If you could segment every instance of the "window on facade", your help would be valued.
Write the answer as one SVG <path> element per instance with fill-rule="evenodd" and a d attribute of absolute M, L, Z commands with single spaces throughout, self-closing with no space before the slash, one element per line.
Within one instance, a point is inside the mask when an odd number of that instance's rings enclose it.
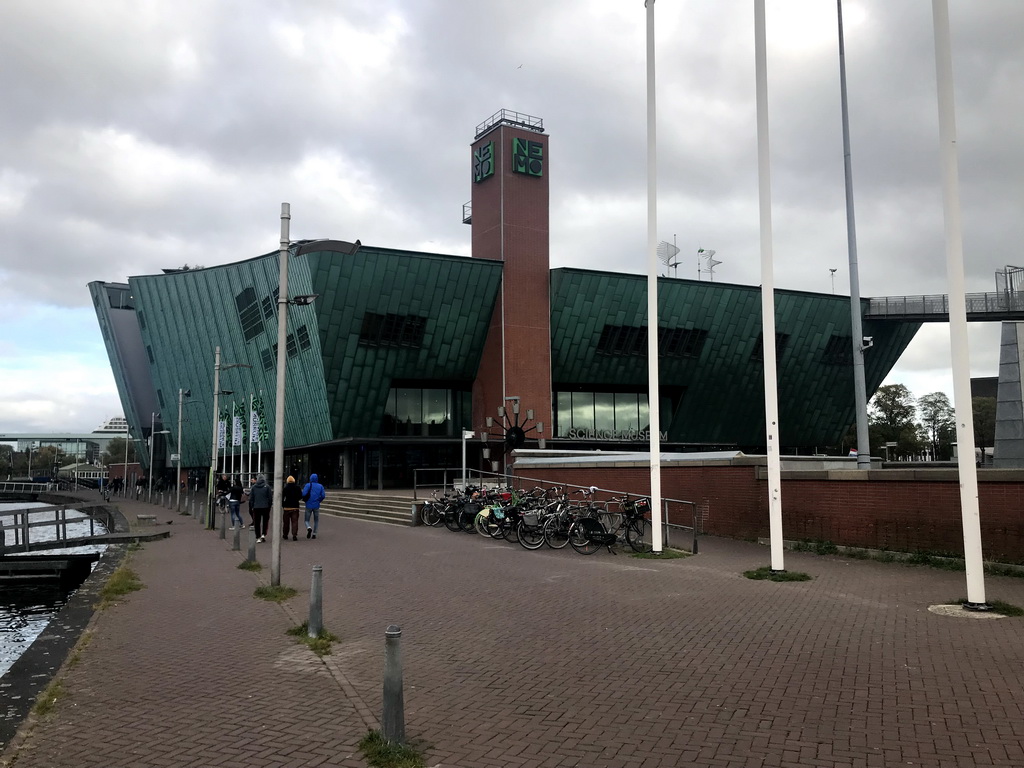
<path fill-rule="evenodd" d="M 832 335 L 823 350 L 821 358 L 822 363 L 828 365 L 853 366 L 852 336 L 844 336 Z"/>
<path fill-rule="evenodd" d="M 763 362 L 764 358 L 763 337 L 763 331 L 758 336 L 750 355 L 750 361 Z M 791 334 L 780 333 L 776 333 L 776 359 L 781 358 L 787 346 Z"/>
<path fill-rule="evenodd" d="M 276 359 L 270 348 L 261 350 L 261 359 L 264 370 L 269 371 L 274 370 Z"/>
<path fill-rule="evenodd" d="M 613 356 L 647 356 L 647 326 L 628 326 L 604 325 L 596 350 L 598 354 Z M 705 329 L 667 328 L 659 328 L 659 356 L 695 358 L 700 356 L 708 334 Z"/>
<path fill-rule="evenodd" d="M 148 358 L 151 364 L 155 362 L 155 358 L 151 348 L 151 346 L 147 345 L 146 348 Z"/>
<path fill-rule="evenodd" d="M 138 321 L 140 326 L 144 331 L 146 328 L 146 324 L 144 314 L 141 310 L 138 310 L 137 313 Z"/>
<path fill-rule="evenodd" d="M 262 298 L 261 306 L 263 317 L 268 320 L 272 319 L 275 314 L 275 301 L 269 296 Z"/>
<path fill-rule="evenodd" d="M 471 416 L 470 395 L 468 391 L 439 388 L 394 387 L 390 390 L 380 429 L 380 435 L 390 435 L 424 437 L 458 435 L 460 429 L 467 428 Z"/>
<path fill-rule="evenodd" d="M 134 299 L 127 287 L 111 287 L 106 288 L 109 302 L 112 309 L 134 309 Z"/>
<path fill-rule="evenodd" d="M 264 326 L 254 287 L 248 287 L 235 297 L 237 311 L 242 330 L 243 338 L 247 341 L 254 339 L 264 331 Z"/>
<path fill-rule="evenodd" d="M 311 349 L 311 338 L 307 326 L 303 325 L 298 328 L 296 332 L 297 337 L 300 349 L 303 350 Z"/>
<path fill-rule="evenodd" d="M 368 312 L 364 316 L 360 333 L 359 344 L 374 346 L 417 348 L 422 346 L 427 318 L 414 315 L 383 314 Z"/>
<path fill-rule="evenodd" d="M 293 357 L 297 356 L 299 351 L 296 339 L 294 333 L 289 333 L 286 337 L 286 352 L 289 357 Z"/>
<path fill-rule="evenodd" d="M 158 389 L 157 392 L 158 398 L 161 408 L 165 407 L 164 398 L 162 392 L 162 390 Z"/>
<path fill-rule="evenodd" d="M 641 430 L 648 430 L 649 411 L 646 393 L 592 392 L 556 392 L 555 437 L 583 439 L 593 438 L 602 439 L 630 439 Z M 671 412 L 670 398 L 662 397 L 663 424 L 667 422 Z"/>

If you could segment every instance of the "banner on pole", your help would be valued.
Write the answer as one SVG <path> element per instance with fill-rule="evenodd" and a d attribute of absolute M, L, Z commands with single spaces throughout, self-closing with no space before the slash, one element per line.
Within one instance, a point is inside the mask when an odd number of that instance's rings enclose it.
<path fill-rule="evenodd" d="M 268 433 L 264 405 L 262 397 L 258 396 L 253 398 L 250 417 L 251 421 L 250 432 L 250 442 L 261 443 L 268 438 Z"/>
<path fill-rule="evenodd" d="M 243 435 L 244 431 L 243 422 L 244 406 L 234 403 L 232 405 L 232 447 L 242 446 L 243 442 Z"/>
<path fill-rule="evenodd" d="M 224 449 L 226 446 L 227 423 L 229 415 L 227 410 L 222 410 L 219 416 L 218 427 L 218 449 Z"/>

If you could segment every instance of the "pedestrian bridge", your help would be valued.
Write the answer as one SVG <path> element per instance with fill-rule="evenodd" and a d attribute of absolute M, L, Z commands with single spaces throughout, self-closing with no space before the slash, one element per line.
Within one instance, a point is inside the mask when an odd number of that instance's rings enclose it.
<path fill-rule="evenodd" d="M 949 307 L 948 294 L 871 298 L 867 300 L 868 306 L 863 316 L 864 320 L 890 320 L 928 322 L 949 322 Z M 1024 292 L 1013 292 L 966 293 L 967 320 L 975 322 L 1024 321 Z"/>

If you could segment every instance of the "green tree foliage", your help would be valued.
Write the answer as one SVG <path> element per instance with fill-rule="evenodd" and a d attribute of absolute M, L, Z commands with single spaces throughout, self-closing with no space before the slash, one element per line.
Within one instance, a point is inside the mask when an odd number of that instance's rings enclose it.
<path fill-rule="evenodd" d="M 125 463 L 125 438 L 113 438 L 108 442 L 106 450 L 101 455 L 101 460 L 104 466 L 108 466 L 112 464 Z M 128 463 L 136 462 L 134 442 L 128 441 Z"/>
<path fill-rule="evenodd" d="M 946 394 L 939 392 L 934 392 L 918 398 L 917 405 L 924 433 L 924 439 L 931 445 L 933 459 L 938 460 L 948 460 L 952 455 L 952 444 L 955 440 L 955 419 L 954 410 Z"/>
<path fill-rule="evenodd" d="M 879 387 L 869 405 L 869 429 L 872 454 L 878 456 L 888 455 L 889 459 L 914 456 L 921 453 L 923 448 L 918 425 L 915 420 L 916 414 L 915 399 L 904 384 L 894 384 Z M 896 442 L 896 447 L 885 450 L 886 443 Z"/>

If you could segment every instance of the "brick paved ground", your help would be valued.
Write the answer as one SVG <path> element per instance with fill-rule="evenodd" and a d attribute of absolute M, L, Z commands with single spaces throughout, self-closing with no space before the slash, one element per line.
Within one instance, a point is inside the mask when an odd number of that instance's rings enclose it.
<path fill-rule="evenodd" d="M 786 568 L 813 574 L 812 582 L 782 584 L 748 581 L 740 572 L 769 562 L 766 547 L 706 538 L 698 557 L 658 563 L 604 552 L 586 558 L 567 551 L 536 551 L 439 529 L 397 527 L 324 517 L 319 540 L 283 543 L 282 582 L 301 591 L 283 607 L 253 599 L 252 591 L 268 575 L 269 542 L 257 549 L 266 569 L 261 577 L 236 569 L 242 555 L 193 520 L 163 511 L 158 520 L 174 520 L 171 539 L 145 545 L 131 560 L 147 588 L 97 616 L 80 663 L 64 671 L 66 693 L 56 713 L 14 744 L 18 766 L 362 766 L 356 743 L 380 714 L 384 629 L 393 622 L 403 628 L 407 733 L 426 744 L 427 766 L 468 768 L 591 766 L 757 768 L 860 766 L 1024 766 L 1024 619 L 978 620 L 938 616 L 926 607 L 966 595 L 964 574 L 787 552 Z M 323 662 L 285 635 L 285 630 L 306 617 L 311 565 L 323 564 L 326 627 L 342 638 Z M 988 597 L 1024 606 L 1024 580 L 989 576 Z"/>

